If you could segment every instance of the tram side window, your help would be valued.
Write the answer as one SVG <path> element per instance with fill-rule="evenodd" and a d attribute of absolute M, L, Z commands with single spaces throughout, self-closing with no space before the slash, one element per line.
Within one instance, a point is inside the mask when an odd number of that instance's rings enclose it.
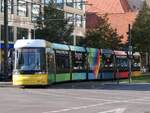
<path fill-rule="evenodd" d="M 114 64 L 113 63 L 113 55 L 108 54 L 104 54 L 102 55 L 103 63 L 102 64 L 104 68 L 112 68 Z"/>
<path fill-rule="evenodd" d="M 91 51 L 88 55 L 88 57 L 89 69 L 92 70 L 94 69 L 95 63 L 94 59 L 96 59 L 96 57 L 94 57 L 94 53 L 92 52 Z"/>
<path fill-rule="evenodd" d="M 72 66 L 73 70 L 84 70 L 85 68 L 86 58 L 85 53 L 73 52 L 72 53 Z"/>
<path fill-rule="evenodd" d="M 57 72 L 65 72 L 69 71 L 70 68 L 69 63 L 69 52 L 67 51 L 59 51 L 57 50 L 55 55 L 56 59 L 56 68 Z"/>
<path fill-rule="evenodd" d="M 128 59 L 126 57 L 122 56 L 121 56 L 117 58 L 117 67 L 122 68 L 128 67 Z"/>

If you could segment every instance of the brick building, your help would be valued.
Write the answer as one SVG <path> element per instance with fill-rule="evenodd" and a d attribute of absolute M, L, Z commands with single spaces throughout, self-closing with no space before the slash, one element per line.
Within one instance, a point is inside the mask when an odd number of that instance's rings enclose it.
<path fill-rule="evenodd" d="M 97 18 L 102 15 L 103 15 L 107 14 L 108 16 L 109 22 L 113 28 L 117 30 L 118 35 L 123 36 L 122 42 L 124 43 L 127 42 L 127 36 L 128 28 L 128 24 L 133 24 L 134 21 L 138 13 L 138 11 L 133 11 L 130 7 L 128 0 L 93 0 L 88 0 L 88 3 L 93 5 L 89 6 L 87 6 L 86 9 L 87 22 L 86 27 L 87 29 L 95 25 L 96 25 Z"/>

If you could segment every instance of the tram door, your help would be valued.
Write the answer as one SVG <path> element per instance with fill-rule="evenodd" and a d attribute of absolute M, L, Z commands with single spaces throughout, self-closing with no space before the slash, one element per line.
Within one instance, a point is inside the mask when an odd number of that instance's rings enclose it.
<path fill-rule="evenodd" d="M 55 77 L 56 69 L 55 62 L 54 53 L 50 52 L 48 52 L 47 55 L 47 62 L 48 76 L 48 83 L 51 84 L 55 82 Z"/>

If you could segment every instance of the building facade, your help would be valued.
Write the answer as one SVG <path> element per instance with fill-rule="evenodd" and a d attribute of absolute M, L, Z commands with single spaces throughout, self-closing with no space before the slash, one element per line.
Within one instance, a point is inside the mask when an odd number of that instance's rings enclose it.
<path fill-rule="evenodd" d="M 36 21 L 36 18 L 39 14 L 42 9 L 43 5 L 47 5 L 45 4 L 48 3 L 48 0 L 43 1 L 39 0 L 8 0 L 8 40 L 12 42 L 13 42 L 18 39 L 27 38 L 33 38 L 34 34 L 35 25 Z M 65 12 L 65 17 L 68 18 L 72 18 L 69 23 L 73 23 L 74 21 L 74 32 L 76 36 L 84 37 L 85 29 L 85 9 L 83 4 L 83 0 L 56 0 L 54 1 L 58 4 L 64 5 L 58 8 L 63 8 L 63 9 Z M 1 30 L 0 36 L 0 40 L 3 41 L 4 39 L 4 24 L 3 26 L 4 20 L 4 0 L 0 0 L 0 32 Z"/>
<path fill-rule="evenodd" d="M 22 0 L 8 0 L 8 32 L 8 39 L 10 42 L 14 42 L 15 40 L 20 39 L 24 37 L 25 38 L 31 38 L 32 31 L 34 28 L 34 20 L 35 16 L 38 16 L 40 5 L 40 1 L 36 0 L 31 2 L 31 0 L 26 1 Z M 4 24 L 3 26 L 4 20 L 4 0 L 0 0 L 0 31 L 1 31 L 0 38 L 2 42 L 4 39 Z"/>
<path fill-rule="evenodd" d="M 83 37 L 85 37 L 85 5 L 83 0 L 65 0 L 64 3 L 65 1 L 64 7 L 64 11 L 66 12 L 65 16 L 67 17 L 65 18 L 70 18 L 74 19 L 70 21 L 71 23 L 74 22 L 74 31 L 76 32 L 74 32 L 76 36 Z"/>
<path fill-rule="evenodd" d="M 86 24 L 85 15 L 85 0 L 55 0 L 55 3 L 58 5 L 56 5 L 58 9 L 62 9 L 65 13 L 64 18 L 68 19 L 69 20 L 68 24 L 74 25 L 74 29 L 72 35 L 74 45 L 76 45 L 76 44 L 78 40 L 78 39 L 86 37 L 85 36 L 85 22 Z M 46 0 L 45 4 L 46 4 L 51 0 Z"/>

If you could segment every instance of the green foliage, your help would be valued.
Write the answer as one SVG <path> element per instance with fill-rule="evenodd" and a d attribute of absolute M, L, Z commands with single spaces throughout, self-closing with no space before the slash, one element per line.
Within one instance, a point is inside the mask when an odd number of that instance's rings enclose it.
<path fill-rule="evenodd" d="M 71 34 L 73 30 L 73 25 L 68 25 L 68 21 L 69 20 L 65 19 L 64 15 L 64 11 L 62 9 L 58 9 L 56 5 L 58 5 L 54 3 L 54 0 L 50 0 L 49 4 L 47 4 L 49 5 L 44 7 L 44 22 L 41 15 L 37 20 L 37 24 L 38 28 L 36 31 L 36 37 L 39 38 L 44 39 L 48 41 L 59 43 L 69 43 L 71 38 L 70 39 L 71 35 Z"/>
<path fill-rule="evenodd" d="M 150 48 L 150 8 L 146 3 L 146 1 L 143 6 L 142 10 L 140 10 L 135 22 L 133 25 L 132 30 L 132 42 L 134 43 L 132 43 L 134 47 L 135 48 L 139 51 L 144 52 L 149 52 Z"/>
<path fill-rule="evenodd" d="M 106 14 L 105 16 L 101 17 L 98 18 L 98 20 L 97 25 L 93 28 L 88 30 L 86 36 L 86 42 L 87 46 L 91 47 L 100 48 L 116 49 L 119 49 L 120 48 L 121 40 L 122 37 L 119 37 L 116 31 L 116 30 L 113 29 L 108 22 L 108 19 Z"/>

